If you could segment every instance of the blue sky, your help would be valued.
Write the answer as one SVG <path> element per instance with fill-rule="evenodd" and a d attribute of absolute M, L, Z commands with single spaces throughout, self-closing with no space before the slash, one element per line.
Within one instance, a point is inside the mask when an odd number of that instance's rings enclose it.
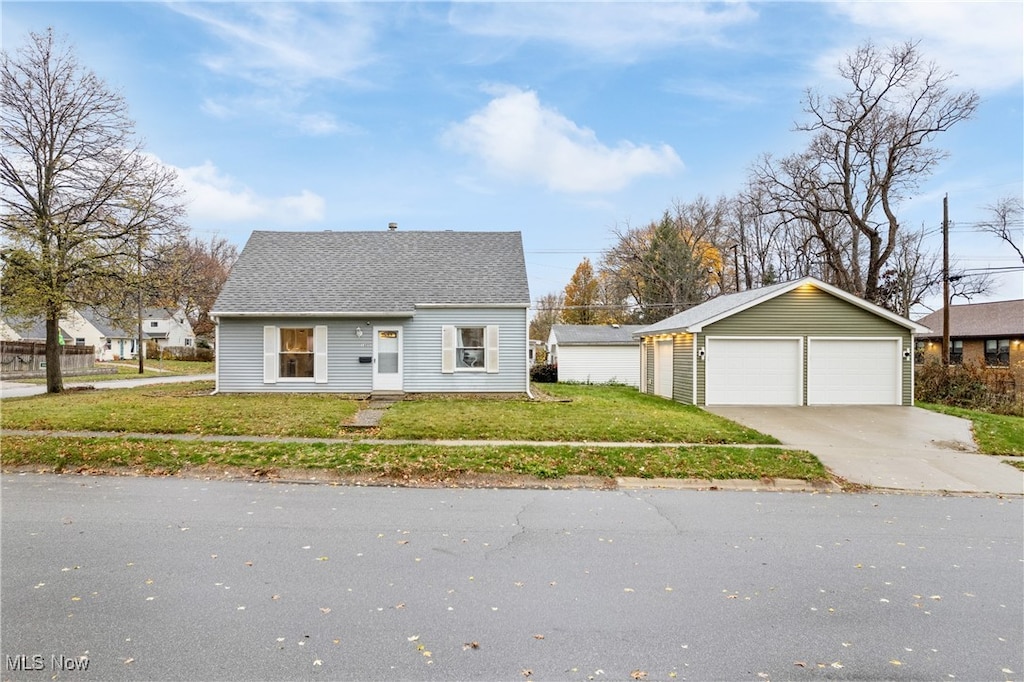
<path fill-rule="evenodd" d="M 750 164 L 763 152 L 783 155 L 802 148 L 807 140 L 793 130 L 805 89 L 835 90 L 835 63 L 864 39 L 882 45 L 917 39 L 925 56 L 959 75 L 956 85 L 977 90 L 983 101 L 977 117 L 939 138 L 950 156 L 901 210 L 904 225 L 940 226 L 943 194 L 950 196 L 953 258 L 966 268 L 1012 267 L 1015 257 L 1009 247 L 970 228 L 998 198 L 1024 192 L 1024 3 L 589 3 L 312 3 L 4 2 L 0 7 L 4 50 L 20 45 L 28 32 L 53 28 L 70 39 L 81 61 L 123 94 L 149 151 L 177 170 L 189 199 L 189 223 L 199 237 L 220 235 L 241 246 L 253 229 L 312 230 L 384 229 L 392 221 L 402 229 L 521 230 L 533 298 L 562 289 L 583 256 L 597 262 L 617 226 L 646 224 L 676 202 L 731 195 L 742 189 Z M 991 301 L 1024 297 L 1024 272 L 998 276 Z"/>

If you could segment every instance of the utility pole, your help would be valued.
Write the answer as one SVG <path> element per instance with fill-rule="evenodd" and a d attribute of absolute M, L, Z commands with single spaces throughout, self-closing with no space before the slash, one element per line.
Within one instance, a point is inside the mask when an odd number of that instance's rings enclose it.
<path fill-rule="evenodd" d="M 950 362 L 950 294 L 949 285 L 950 281 L 949 274 L 949 235 L 948 212 L 948 193 L 943 200 L 943 301 L 943 336 L 941 357 L 943 366 L 948 366 Z"/>

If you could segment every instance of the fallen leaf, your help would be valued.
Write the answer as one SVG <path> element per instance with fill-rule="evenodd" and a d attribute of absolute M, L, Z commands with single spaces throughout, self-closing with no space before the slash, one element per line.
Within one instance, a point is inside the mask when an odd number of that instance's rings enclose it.
<path fill-rule="evenodd" d="M 320 609 L 321 613 L 327 614 L 331 612 L 331 608 L 327 607 L 321 607 Z"/>
<path fill-rule="evenodd" d="M 136 660 L 133 658 L 128 658 L 124 660 L 124 664 L 127 665 L 132 663 Z"/>
<path fill-rule="evenodd" d="M 647 672 L 642 670 L 636 669 L 638 670 L 633 670 L 630 674 L 631 678 L 635 680 L 639 680 L 647 678 Z"/>
<path fill-rule="evenodd" d="M 464 643 L 463 648 L 465 649 L 463 650 L 470 649 L 479 649 L 480 647 L 479 643 L 475 641 L 471 641 L 473 642 Z"/>
<path fill-rule="evenodd" d="M 411 642 L 417 641 L 419 639 L 419 635 L 414 635 L 407 638 L 407 640 Z"/>
<path fill-rule="evenodd" d="M 328 557 L 326 556 L 322 556 L 315 559 L 318 561 L 328 561 Z"/>
<path fill-rule="evenodd" d="M 794 665 L 803 668 L 805 668 L 807 665 L 805 661 L 796 661 L 795 660 Z"/>
<path fill-rule="evenodd" d="M 896 659 L 888 661 L 891 662 L 889 663 L 895 666 L 900 666 L 903 664 L 898 660 L 894 660 Z"/>
<path fill-rule="evenodd" d="M 246 560 L 245 565 L 249 567 L 253 566 L 253 562 L 251 561 L 247 561 Z"/>
<path fill-rule="evenodd" d="M 545 639 L 545 636 L 542 634 L 535 634 L 533 635 L 534 639 L 541 640 Z"/>
<path fill-rule="evenodd" d="M 313 661 L 313 665 L 316 666 L 322 666 L 322 661 L 319 659 L 317 659 Z"/>
<path fill-rule="evenodd" d="M 523 669 L 522 671 L 521 669 L 521 674 L 525 677 L 530 677 L 533 673 L 534 672 L 530 669 Z"/>
<path fill-rule="evenodd" d="M 278 600 L 280 599 L 280 595 L 274 594 L 276 595 L 272 595 L 271 598 L 273 600 Z"/>

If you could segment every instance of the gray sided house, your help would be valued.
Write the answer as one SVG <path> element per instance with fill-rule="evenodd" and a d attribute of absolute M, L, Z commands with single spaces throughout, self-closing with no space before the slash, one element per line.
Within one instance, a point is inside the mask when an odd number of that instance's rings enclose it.
<path fill-rule="evenodd" d="M 571 325 L 557 324 L 552 326 L 548 339 L 549 357 L 548 362 L 557 365 L 558 382 L 605 383 L 617 383 L 640 387 L 640 343 L 633 335 L 643 325 Z"/>
<path fill-rule="evenodd" d="M 211 314 L 217 323 L 217 392 L 433 393 L 437 392 L 528 393 L 528 310 L 530 301 L 521 237 L 519 232 L 399 231 L 393 227 L 387 231 L 253 232 L 228 278 Z"/>
<path fill-rule="evenodd" d="M 641 391 L 696 405 L 913 405 L 914 334 L 927 333 L 929 329 L 810 276 L 803 279 L 718 297 L 640 330 L 635 336 L 642 339 L 641 368 Z"/>

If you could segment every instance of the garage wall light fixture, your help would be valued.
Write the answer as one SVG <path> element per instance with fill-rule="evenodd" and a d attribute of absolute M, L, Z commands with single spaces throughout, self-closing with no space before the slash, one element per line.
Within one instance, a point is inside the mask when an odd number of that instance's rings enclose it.
<path fill-rule="evenodd" d="M 902 352 L 903 358 L 905 361 L 909 361 L 911 359 L 912 355 L 912 351 L 909 349 L 904 349 Z"/>
<path fill-rule="evenodd" d="M 706 353 L 705 349 L 706 348 L 702 347 L 698 349 L 697 353 L 698 359 L 703 360 L 705 359 Z"/>

